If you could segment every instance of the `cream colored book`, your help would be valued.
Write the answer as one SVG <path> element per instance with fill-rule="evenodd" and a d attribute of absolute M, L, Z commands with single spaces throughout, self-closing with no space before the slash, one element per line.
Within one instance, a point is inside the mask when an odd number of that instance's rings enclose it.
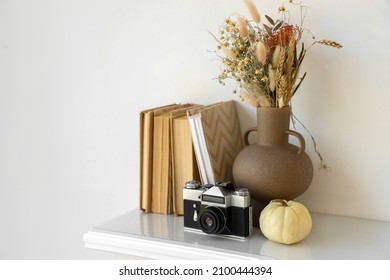
<path fill-rule="evenodd" d="M 152 184 L 152 213 L 170 214 L 173 212 L 172 195 L 172 178 L 171 155 L 171 111 L 177 109 L 189 107 L 192 104 L 182 104 L 154 111 L 154 123 L 153 146 L 153 161 Z"/>
<path fill-rule="evenodd" d="M 152 198 L 152 185 L 153 163 L 153 143 L 154 121 L 154 113 L 157 109 L 168 108 L 176 104 L 169 104 L 161 107 L 151 108 L 144 110 L 140 112 L 140 188 L 140 192 L 139 207 L 146 212 L 151 212 Z"/>
<path fill-rule="evenodd" d="M 176 110 L 171 112 L 171 146 L 172 174 L 172 178 L 173 212 L 177 215 L 183 215 L 183 190 L 185 183 L 193 179 L 199 181 L 200 179 L 199 173 L 194 151 L 190 126 L 186 113 L 188 108 Z M 195 107 L 188 107 L 193 108 Z"/>

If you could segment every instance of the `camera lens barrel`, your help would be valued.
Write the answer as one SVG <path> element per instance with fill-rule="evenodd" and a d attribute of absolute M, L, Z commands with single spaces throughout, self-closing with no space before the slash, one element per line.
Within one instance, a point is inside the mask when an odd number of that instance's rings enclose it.
<path fill-rule="evenodd" d="M 221 232 L 226 226 L 226 220 L 225 216 L 219 208 L 215 207 L 207 207 L 201 211 L 198 218 L 199 224 L 200 227 L 203 232 L 210 234 L 216 234 Z"/>

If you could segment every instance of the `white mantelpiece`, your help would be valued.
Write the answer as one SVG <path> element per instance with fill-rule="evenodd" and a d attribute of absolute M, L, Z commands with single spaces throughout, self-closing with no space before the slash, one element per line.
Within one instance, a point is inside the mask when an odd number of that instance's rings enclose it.
<path fill-rule="evenodd" d="M 137 258 L 162 259 L 390 259 L 390 223 L 346 217 L 323 214 L 312 213 L 313 223 L 312 231 L 306 239 L 296 245 L 283 245 L 269 241 L 262 235 L 259 229 L 255 228 L 253 236 L 246 240 L 232 240 L 216 236 L 184 231 L 183 226 L 183 218 L 172 215 L 148 214 L 138 210 L 133 210 L 92 229 L 84 235 L 85 246 L 88 248 L 112 252 L 121 256 L 131 256 Z"/>

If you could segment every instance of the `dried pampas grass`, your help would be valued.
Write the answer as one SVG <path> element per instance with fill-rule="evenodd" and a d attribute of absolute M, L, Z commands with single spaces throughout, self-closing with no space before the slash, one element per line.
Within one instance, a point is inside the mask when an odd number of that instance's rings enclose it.
<path fill-rule="evenodd" d="M 260 23 L 260 14 L 255 5 L 251 0 L 244 0 L 244 2 L 251 15 L 251 16 L 256 23 Z"/>
<path fill-rule="evenodd" d="M 272 59 L 272 64 L 273 68 L 276 68 L 278 65 L 280 54 L 281 46 L 278 44 L 275 49 L 274 52 Z"/>
<path fill-rule="evenodd" d="M 266 65 L 265 64 L 267 57 L 267 53 L 265 45 L 260 41 L 259 41 L 256 46 L 256 51 L 257 57 L 259 61 L 262 65 Z"/>
<path fill-rule="evenodd" d="M 226 56 L 230 58 L 235 59 L 236 57 L 235 53 L 230 49 L 224 46 L 221 47 Z"/>
<path fill-rule="evenodd" d="M 254 96 L 249 94 L 246 90 L 242 89 L 240 93 L 240 96 L 241 100 L 254 107 L 258 107 L 259 105 L 255 97 Z"/>
<path fill-rule="evenodd" d="M 275 91 L 276 85 L 276 71 L 272 66 L 270 63 L 268 66 L 268 73 L 269 83 L 269 87 L 271 91 L 271 92 Z"/>
<path fill-rule="evenodd" d="M 249 34 L 248 29 L 248 27 L 245 19 L 240 16 L 238 16 L 237 21 L 240 35 L 244 38 L 247 38 Z"/>
<path fill-rule="evenodd" d="M 283 7 L 281 19 L 275 20 L 264 14 L 265 23 L 261 22 L 260 14 L 255 5 L 253 0 L 243 0 L 243 1 L 253 20 L 236 13 L 231 14 L 220 28 L 218 38 L 210 33 L 218 44 L 216 53 L 221 63 L 221 72 L 217 78 L 220 84 L 225 85 L 225 79 L 232 79 L 237 83 L 239 88 L 246 90 L 241 93 L 242 100 L 254 106 L 269 107 L 278 107 L 289 106 L 292 98 L 306 76 L 306 72 L 300 77 L 300 68 L 306 53 L 313 45 L 324 45 L 336 48 L 343 47 L 336 42 L 324 39 L 313 42 L 307 49 L 301 41 L 301 47 L 298 52 L 298 44 L 304 31 L 310 31 L 302 27 L 306 12 L 306 7 L 288 0 L 284 1 L 285 5 L 288 2 L 301 9 L 301 26 L 289 23 L 289 11 Z M 233 92 L 237 93 L 237 87 Z"/>

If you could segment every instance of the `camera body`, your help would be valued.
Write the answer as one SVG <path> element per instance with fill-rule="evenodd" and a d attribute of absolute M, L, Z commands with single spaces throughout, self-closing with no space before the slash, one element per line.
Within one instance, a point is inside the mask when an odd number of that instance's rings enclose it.
<path fill-rule="evenodd" d="M 185 229 L 190 230 L 202 231 L 208 234 L 216 234 L 225 235 L 229 237 L 242 238 L 246 238 L 252 236 L 252 209 L 250 195 L 248 189 L 241 189 L 235 190 L 231 183 L 218 182 L 214 185 L 210 184 L 206 185 L 202 185 L 198 182 L 193 180 L 186 183 L 183 190 L 184 208 L 184 225 Z"/>

